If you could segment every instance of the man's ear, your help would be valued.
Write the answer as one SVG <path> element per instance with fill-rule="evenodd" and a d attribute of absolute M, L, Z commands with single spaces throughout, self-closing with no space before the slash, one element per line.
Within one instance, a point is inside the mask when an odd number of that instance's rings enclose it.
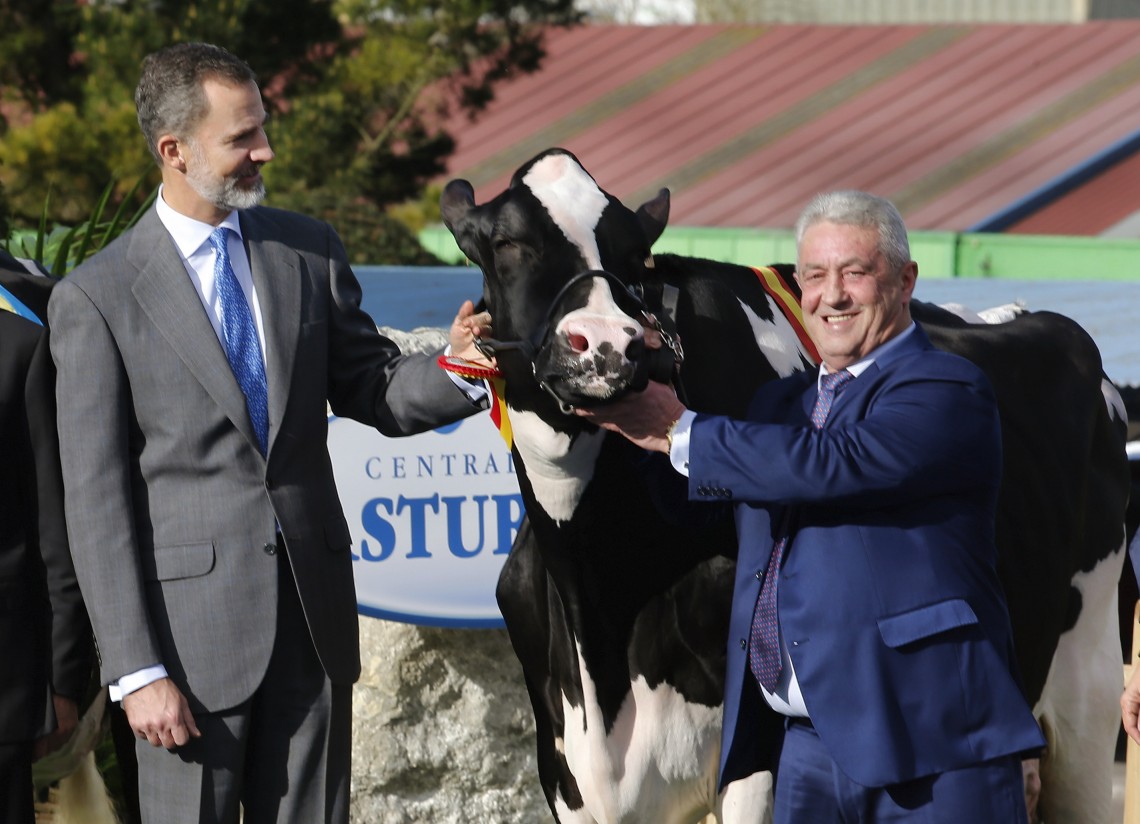
<path fill-rule="evenodd" d="M 172 134 L 164 134 L 158 139 L 156 146 L 159 156 L 162 160 L 164 166 L 168 166 L 180 172 L 186 172 L 185 149 L 185 144 Z"/>
<path fill-rule="evenodd" d="M 903 292 L 909 297 L 913 292 L 918 274 L 918 263 L 912 260 L 902 269 L 902 278 Z"/>

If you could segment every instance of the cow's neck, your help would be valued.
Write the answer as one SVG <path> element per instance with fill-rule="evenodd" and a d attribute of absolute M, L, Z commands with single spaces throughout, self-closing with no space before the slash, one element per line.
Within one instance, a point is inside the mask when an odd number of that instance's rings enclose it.
<path fill-rule="evenodd" d="M 565 431 L 554 428 L 535 412 L 510 408 L 509 412 L 515 445 L 520 456 L 521 470 L 526 476 L 533 491 L 535 501 L 555 523 L 564 523 L 570 520 L 585 490 L 593 478 L 595 468 L 605 437 L 604 431 L 596 430 L 592 432 L 580 427 Z"/>

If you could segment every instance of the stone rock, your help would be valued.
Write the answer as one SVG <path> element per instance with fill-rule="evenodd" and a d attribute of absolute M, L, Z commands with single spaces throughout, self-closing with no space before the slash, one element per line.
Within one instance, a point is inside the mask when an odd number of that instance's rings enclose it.
<path fill-rule="evenodd" d="M 518 662 L 504 630 L 443 629 L 402 624 L 361 616 L 362 677 L 354 689 L 351 821 L 355 824 L 465 824 L 472 822 L 524 824 L 552 820 L 537 778 L 533 715 Z"/>
<path fill-rule="evenodd" d="M 352 824 L 467 824 L 474 822 L 525 824 L 552 820 L 539 784 L 536 764 L 534 719 L 521 670 L 505 630 L 445 629 L 397 623 L 361 616 L 362 677 L 354 689 L 351 812 Z M 407 332 L 382 328 L 404 351 L 436 350 L 446 344 L 445 330 L 424 328 Z"/>

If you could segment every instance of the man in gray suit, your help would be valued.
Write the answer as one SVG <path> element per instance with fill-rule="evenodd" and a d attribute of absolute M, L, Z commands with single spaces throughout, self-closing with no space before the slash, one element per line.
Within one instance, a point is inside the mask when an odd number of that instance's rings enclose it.
<path fill-rule="evenodd" d="M 179 44 L 147 57 L 136 93 L 139 123 L 162 173 L 161 197 L 137 225 L 57 286 L 50 303 L 68 527 L 75 564 L 98 641 L 103 679 L 121 701 L 138 741 L 140 802 L 146 822 L 237 822 L 240 802 L 247 822 L 345 822 L 348 816 L 352 684 L 360 672 L 357 618 L 348 528 L 338 497 L 326 444 L 327 410 L 373 425 L 386 435 L 412 435 L 477 411 L 479 395 L 435 366 L 434 357 L 402 355 L 359 307 L 361 293 L 339 238 L 328 225 L 296 214 L 258 206 L 264 192 L 259 168 L 274 157 L 263 127 L 266 115 L 255 78 L 247 65 L 226 51 L 206 44 Z M 464 356 L 487 320 L 467 302 L 451 327 L 451 349 Z"/>

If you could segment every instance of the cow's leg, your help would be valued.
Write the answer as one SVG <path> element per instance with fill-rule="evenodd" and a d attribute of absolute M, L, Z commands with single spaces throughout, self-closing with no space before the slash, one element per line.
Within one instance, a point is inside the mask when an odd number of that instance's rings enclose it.
<path fill-rule="evenodd" d="M 773 776 L 772 772 L 756 772 L 746 778 L 731 782 L 721 794 L 719 801 L 719 824 L 770 824 L 772 820 Z"/>
<path fill-rule="evenodd" d="M 696 824 L 716 807 L 715 788 L 721 707 L 693 704 L 666 682 L 651 686 L 640 675 L 630 685 L 630 691 L 608 732 L 597 699 L 597 685 L 581 660 L 582 707 L 564 703 L 565 730 L 564 749 L 567 764 L 576 779 L 584 805 L 581 810 L 558 809 L 559 822 L 622 822 L 626 824 Z"/>
<path fill-rule="evenodd" d="M 1036 712 L 1049 744 L 1041 763 L 1041 783 L 1040 816 L 1046 822 L 1080 822 L 1084 824 L 1106 824 L 1111 820 L 1113 763 L 1120 721 L 1118 700 L 1121 689 L 1121 661 L 1117 605 L 1117 586 L 1124 556 L 1124 547 L 1100 562 L 1090 571 L 1074 575 L 1073 586 L 1080 594 L 1080 612 L 1074 627 L 1061 635 Z"/>
<path fill-rule="evenodd" d="M 592 817 L 560 816 L 559 810 L 581 809 L 582 801 L 575 781 L 565 760 L 562 743 L 564 728 L 561 698 L 558 684 L 568 670 L 573 646 L 569 632 L 561 618 L 561 608 L 555 589 L 551 586 L 528 519 L 524 519 L 498 581 L 496 596 L 513 648 L 521 666 L 535 721 L 537 767 L 541 786 L 552 813 L 561 824 L 595 824 Z"/>

